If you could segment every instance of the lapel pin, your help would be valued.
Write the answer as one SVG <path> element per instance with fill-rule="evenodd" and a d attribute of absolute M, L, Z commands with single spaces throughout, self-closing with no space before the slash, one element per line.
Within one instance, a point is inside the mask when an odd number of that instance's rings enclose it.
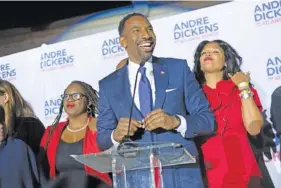
<path fill-rule="evenodd" d="M 163 71 L 160 72 L 161 76 L 162 75 L 166 73 Z"/>

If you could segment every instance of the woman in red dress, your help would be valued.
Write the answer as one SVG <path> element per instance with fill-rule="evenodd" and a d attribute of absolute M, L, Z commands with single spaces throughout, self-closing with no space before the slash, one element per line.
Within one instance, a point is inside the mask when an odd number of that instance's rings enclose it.
<path fill-rule="evenodd" d="M 42 176 L 43 180 L 42 181 L 50 187 L 75 188 L 108 188 L 112 187 L 111 179 L 108 174 L 101 173 L 74 160 L 70 155 L 75 154 L 83 154 L 98 153 L 99 151 L 96 140 L 97 134 L 96 127 L 97 101 L 98 100 L 97 91 L 92 88 L 89 84 L 79 81 L 73 81 L 65 90 L 61 96 L 62 100 L 58 115 L 55 120 L 52 126 L 49 126 L 46 130 L 40 145 L 45 151 L 47 162 L 41 153 L 40 157 L 44 158 L 41 161 L 43 172 L 47 172 L 48 175 L 51 181 L 47 182 L 44 182 L 45 178 Z M 63 109 L 64 109 L 68 117 L 67 121 L 61 122 L 60 121 Z"/>
<path fill-rule="evenodd" d="M 203 89 L 207 98 L 210 103 L 210 107 L 215 115 L 217 123 L 217 131 L 201 145 L 209 188 L 259 188 L 262 176 L 250 144 L 248 138 L 248 134 L 254 136 L 260 133 L 261 128 L 263 124 L 263 120 L 261 112 L 262 108 L 257 92 L 250 84 L 250 80 L 249 73 L 245 73 L 241 72 L 240 67 L 242 59 L 234 49 L 230 45 L 223 41 L 219 40 L 201 42 L 197 48 L 194 59 L 195 63 L 194 70 L 195 74 Z"/>

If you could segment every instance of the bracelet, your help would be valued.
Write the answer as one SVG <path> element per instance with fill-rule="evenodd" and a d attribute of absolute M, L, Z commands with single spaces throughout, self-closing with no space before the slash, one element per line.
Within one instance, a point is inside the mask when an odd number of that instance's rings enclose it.
<path fill-rule="evenodd" d="M 246 87 L 248 88 L 241 88 L 243 89 L 239 90 L 241 95 L 242 92 L 243 93 L 247 92 L 251 92 L 250 88 Z"/>
<path fill-rule="evenodd" d="M 239 95 L 241 99 L 247 99 L 253 97 L 253 92 L 252 94 L 251 90 L 247 89 L 249 90 L 243 90 L 242 93 L 241 91 Z"/>
<path fill-rule="evenodd" d="M 249 83 L 247 82 L 242 82 L 238 84 L 239 91 L 240 90 L 244 88 L 249 88 Z"/>
<path fill-rule="evenodd" d="M 251 93 L 251 90 L 249 89 L 245 89 L 241 90 L 239 95 L 248 94 L 246 93 Z"/>

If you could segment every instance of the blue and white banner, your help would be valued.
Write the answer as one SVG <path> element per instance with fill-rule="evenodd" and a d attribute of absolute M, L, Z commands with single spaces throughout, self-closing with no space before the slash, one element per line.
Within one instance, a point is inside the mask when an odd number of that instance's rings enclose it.
<path fill-rule="evenodd" d="M 197 46 L 201 41 L 206 40 L 222 39 L 231 44 L 239 53 L 243 58 L 242 70 L 250 72 L 252 81 L 257 89 L 268 118 L 267 120 L 271 123 L 270 118 L 271 96 L 274 90 L 281 85 L 281 54 L 280 47 L 281 41 L 280 37 L 281 25 L 281 1 L 277 0 L 265 1 L 236 1 L 202 9 L 154 20 L 151 21 L 157 36 L 157 43 L 154 55 L 164 57 L 170 57 L 187 59 L 189 66 L 193 68 L 193 58 L 194 52 Z M 61 102 L 60 96 L 69 83 L 74 80 L 81 80 L 90 84 L 98 90 L 98 81 L 115 70 L 116 65 L 127 55 L 124 49 L 120 46 L 117 28 L 113 30 L 50 45 L 43 45 L 38 48 L 0 58 L 0 78 L 11 81 L 32 105 L 37 115 L 47 126 L 51 124 L 58 113 L 58 109 Z M 267 166 L 276 187 L 281 187 L 280 151 L 277 153 L 273 154 L 273 159 L 269 160 L 265 158 Z M 280 145 L 280 141 L 276 139 L 276 144 Z"/>

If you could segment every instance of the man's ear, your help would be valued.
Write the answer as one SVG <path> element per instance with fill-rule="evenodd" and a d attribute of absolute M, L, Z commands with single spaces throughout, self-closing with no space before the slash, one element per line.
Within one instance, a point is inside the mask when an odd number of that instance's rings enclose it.
<path fill-rule="evenodd" d="M 127 47 L 127 42 L 125 38 L 126 37 L 121 36 L 119 40 L 120 43 L 122 47 L 126 49 Z"/>

